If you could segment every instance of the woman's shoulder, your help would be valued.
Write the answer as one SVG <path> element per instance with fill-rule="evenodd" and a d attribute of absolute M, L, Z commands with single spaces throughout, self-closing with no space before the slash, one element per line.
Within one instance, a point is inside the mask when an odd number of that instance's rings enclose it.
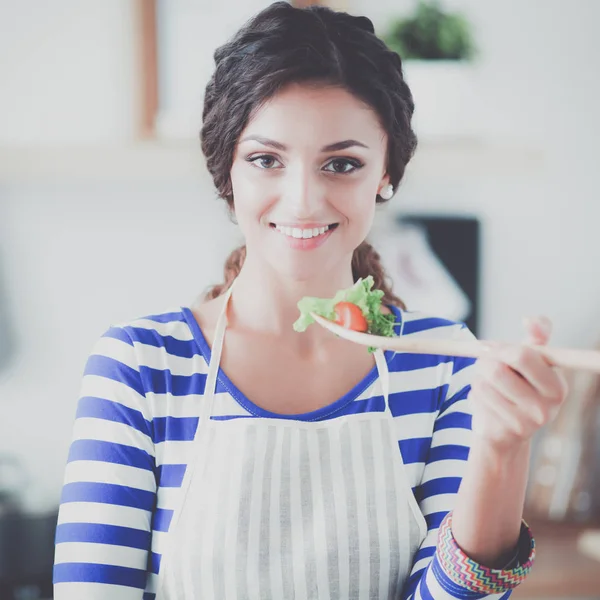
<path fill-rule="evenodd" d="M 95 338 L 90 355 L 99 355 L 118 361 L 138 372 L 142 366 L 162 370 L 171 368 L 171 363 L 181 364 L 184 359 L 192 359 L 198 352 L 195 338 L 190 323 L 191 315 L 186 314 L 186 306 L 168 306 L 161 310 L 149 313 L 141 313 L 126 320 L 109 322 L 100 335 Z"/>
<path fill-rule="evenodd" d="M 181 395 L 189 393 L 201 393 L 202 382 L 198 375 L 205 376 L 207 368 L 204 360 L 196 360 L 204 352 L 191 328 L 185 306 L 172 306 L 165 309 L 109 324 L 93 343 L 83 375 L 94 375 L 86 383 L 88 391 L 97 386 L 102 390 L 100 396 L 107 398 L 106 394 L 112 394 L 131 409 L 140 410 L 149 418 L 153 415 L 154 405 L 148 394 L 154 396 L 168 391 Z"/>
<path fill-rule="evenodd" d="M 141 314 L 122 321 L 110 323 L 105 333 L 122 331 L 134 342 L 145 344 L 166 340 L 164 338 L 174 338 L 180 340 L 191 340 L 192 338 L 188 322 L 189 318 L 186 312 L 186 307 L 172 305 L 151 313 Z"/>

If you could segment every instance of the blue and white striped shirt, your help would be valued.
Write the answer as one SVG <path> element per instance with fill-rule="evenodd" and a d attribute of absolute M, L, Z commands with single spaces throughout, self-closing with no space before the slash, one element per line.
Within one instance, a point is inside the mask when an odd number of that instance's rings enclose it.
<path fill-rule="evenodd" d="M 72 599 L 154 600 L 161 557 L 191 450 L 210 359 L 210 348 L 189 307 L 180 308 L 111 326 L 95 343 L 84 370 L 58 519 L 54 576 L 56 600 Z M 404 600 L 474 598 L 473 591 L 455 585 L 439 566 L 435 552 L 439 524 L 454 505 L 469 451 L 471 419 L 468 397 L 474 360 L 444 356 L 385 352 L 390 374 L 390 410 L 397 423 L 398 444 L 411 485 L 428 527 L 428 534 L 414 557 L 412 571 L 403 595 Z M 383 399 L 376 387 L 378 375 L 375 367 L 360 383 L 333 404 L 295 419 L 310 420 L 332 419 L 350 413 L 384 410 Z M 473 339 L 473 335 L 463 324 L 393 308 L 403 336 Z M 274 417 L 248 400 L 222 371 L 218 378 L 212 419 Z M 510 591 L 486 598 L 509 598 Z"/>

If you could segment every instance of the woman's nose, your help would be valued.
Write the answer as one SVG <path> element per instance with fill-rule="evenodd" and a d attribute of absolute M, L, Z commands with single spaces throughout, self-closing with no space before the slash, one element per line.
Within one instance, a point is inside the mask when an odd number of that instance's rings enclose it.
<path fill-rule="evenodd" d="M 284 188 L 282 191 L 282 201 L 286 203 L 293 216 L 300 219 L 307 219 L 317 214 L 320 210 L 323 204 L 325 196 L 324 186 L 319 182 L 318 177 L 307 168 L 297 168 L 289 173 L 284 182 Z"/>

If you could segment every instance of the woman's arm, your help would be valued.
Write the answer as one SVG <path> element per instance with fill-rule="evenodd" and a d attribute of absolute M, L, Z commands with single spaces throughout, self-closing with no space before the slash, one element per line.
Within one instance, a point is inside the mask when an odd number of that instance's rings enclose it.
<path fill-rule="evenodd" d="M 151 539 L 151 520 L 156 494 L 154 451 L 144 392 L 132 340 L 123 327 L 111 327 L 96 343 L 86 363 L 66 471 L 56 534 L 54 573 L 54 600 L 94 599 L 142 600 L 146 581 Z"/>
<path fill-rule="evenodd" d="M 472 430 L 473 400 L 471 390 L 479 365 L 473 359 L 457 358 L 451 362 L 451 375 L 434 426 L 431 444 L 420 484 L 414 491 L 427 523 L 428 533 L 414 559 L 411 575 L 404 589 L 403 600 L 449 600 L 459 598 L 509 598 L 512 589 L 521 582 L 530 570 L 535 552 L 530 532 L 521 521 L 522 507 L 512 477 L 526 477 L 526 471 L 509 472 L 510 462 L 505 462 L 494 466 L 485 460 L 493 458 L 480 450 Z M 489 568 L 500 565 L 495 560 L 493 565 L 478 561 L 456 543 L 453 518 L 459 506 L 471 532 L 476 533 L 483 542 L 495 547 L 503 547 L 504 529 L 497 538 L 495 532 L 501 529 L 494 520 L 498 518 L 495 507 L 502 495 L 497 493 L 497 487 L 508 480 L 510 484 L 506 492 L 510 496 L 499 511 L 508 515 L 509 522 L 516 517 L 517 531 L 515 536 L 506 536 L 506 552 L 494 550 L 496 560 L 507 558 L 503 569 Z M 470 339 L 474 337 L 466 327 L 457 332 L 459 338 Z M 519 465 L 519 469 L 526 469 L 526 465 Z M 501 471 L 506 467 L 506 475 Z"/>
<path fill-rule="evenodd" d="M 535 350 L 523 350 L 505 349 L 500 346 L 490 352 L 490 357 L 478 362 L 470 396 L 473 409 L 473 440 L 467 468 L 461 485 L 452 519 L 452 531 L 457 544 L 473 559 L 493 567 L 501 567 L 514 553 L 520 533 L 529 467 L 530 443 L 535 432 L 553 418 L 566 396 L 566 385 L 563 378 L 549 366 Z M 549 323 L 540 320 L 529 322 L 527 343 L 546 344 L 550 334 Z"/>
<path fill-rule="evenodd" d="M 530 443 L 525 443 L 503 453 L 499 453 L 483 441 L 474 436 L 466 471 L 461 484 L 452 518 L 452 532 L 459 546 L 473 559 L 491 567 L 500 568 L 514 556 L 521 528 L 529 464 Z"/>

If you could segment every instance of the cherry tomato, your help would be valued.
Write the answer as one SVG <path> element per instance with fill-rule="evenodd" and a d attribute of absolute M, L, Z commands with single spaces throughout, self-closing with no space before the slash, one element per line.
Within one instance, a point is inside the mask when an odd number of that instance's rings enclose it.
<path fill-rule="evenodd" d="M 361 310 L 357 305 L 349 302 L 340 302 L 334 306 L 335 316 L 334 322 L 337 324 L 350 329 L 361 332 L 366 332 L 368 329 L 368 323 Z"/>

